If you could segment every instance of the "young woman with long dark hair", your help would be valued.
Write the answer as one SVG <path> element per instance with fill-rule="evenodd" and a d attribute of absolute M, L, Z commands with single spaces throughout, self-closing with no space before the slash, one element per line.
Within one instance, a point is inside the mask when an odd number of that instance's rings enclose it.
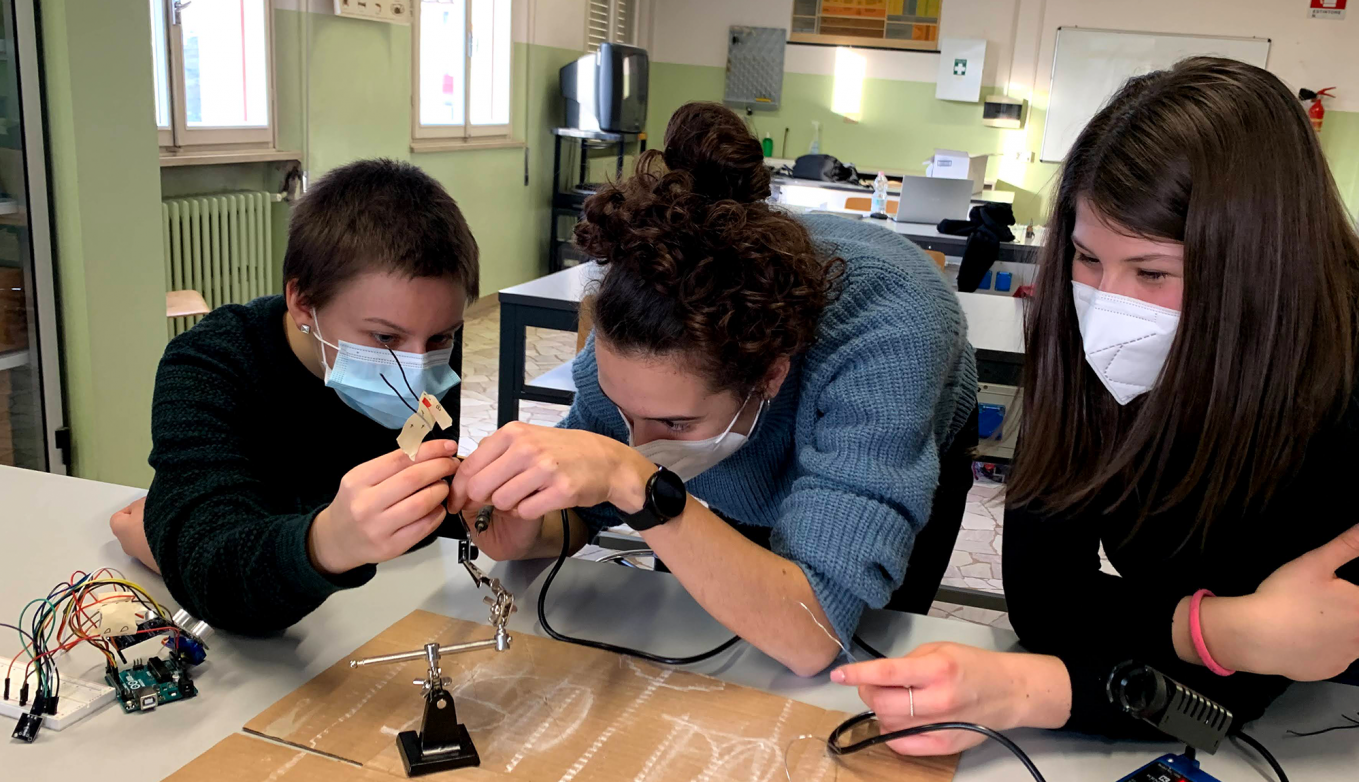
<path fill-rule="evenodd" d="M 1198 58 L 1129 81 L 1083 131 L 1064 163 L 1027 325 L 1023 423 L 1005 519 L 1004 580 L 1012 625 L 1031 654 L 1004 654 L 945 644 L 922 647 L 903 659 L 858 664 L 833 673 L 835 680 L 858 686 L 886 730 L 954 719 L 1000 728 L 1030 726 L 1129 735 L 1144 730 L 1110 703 L 1104 688 L 1114 666 L 1129 659 L 1149 665 L 1233 709 L 1237 724 L 1257 718 L 1290 681 L 1335 678 L 1359 657 L 1359 527 L 1336 476 L 1347 473 L 1359 432 L 1355 379 L 1359 329 L 1359 239 L 1340 199 L 1315 134 L 1291 90 L 1265 70 L 1224 59 Z M 970 735 L 943 733 L 903 739 L 894 747 L 912 755 L 950 752 L 977 743 Z M 1119 575 L 1100 572 L 1100 543 Z"/>
<path fill-rule="evenodd" d="M 879 226 L 826 216 L 798 220 L 767 205 L 771 185 L 759 143 L 733 111 L 714 103 L 681 106 L 668 123 L 664 152 L 647 152 L 632 179 L 602 189 L 587 202 L 577 244 L 606 266 L 593 303 L 594 332 L 573 368 L 578 395 L 560 429 L 511 424 L 484 440 L 462 466 L 453 485 L 454 501 L 498 508 L 489 529 L 474 541 L 495 560 L 556 556 L 563 544 L 559 509 L 574 509 L 570 544 L 579 548 L 599 528 L 627 520 L 703 607 L 728 628 L 802 675 L 820 672 L 848 645 L 863 608 L 889 604 L 924 612 L 938 587 L 959 527 L 971 478 L 969 450 L 976 444 L 976 374 L 960 306 L 933 264 L 918 248 Z"/>

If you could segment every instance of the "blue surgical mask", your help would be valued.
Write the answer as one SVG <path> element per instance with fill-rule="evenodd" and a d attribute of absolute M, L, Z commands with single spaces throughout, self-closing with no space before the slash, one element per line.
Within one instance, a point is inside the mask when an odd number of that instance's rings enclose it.
<path fill-rule="evenodd" d="M 461 380 L 449 364 L 453 349 L 447 348 L 421 354 L 364 346 L 342 341 L 336 345 L 325 340 L 320 333 L 319 320 L 313 310 L 316 327 L 311 333 L 319 342 L 336 350 L 337 355 L 333 365 L 328 364 L 322 350 L 322 363 L 325 368 L 325 386 L 333 389 L 348 406 L 388 429 L 399 430 L 412 413 L 421 393 L 427 393 L 439 400 Z"/>

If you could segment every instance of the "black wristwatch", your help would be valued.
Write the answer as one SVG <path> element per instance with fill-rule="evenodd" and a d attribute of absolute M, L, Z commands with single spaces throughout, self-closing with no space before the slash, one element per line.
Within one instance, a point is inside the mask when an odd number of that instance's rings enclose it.
<path fill-rule="evenodd" d="M 665 467 L 658 465 L 657 471 L 653 473 L 646 483 L 644 505 L 641 511 L 633 514 L 621 514 L 624 521 L 635 530 L 642 531 L 656 527 L 682 514 L 686 507 L 688 495 L 683 481 L 677 474 Z"/>

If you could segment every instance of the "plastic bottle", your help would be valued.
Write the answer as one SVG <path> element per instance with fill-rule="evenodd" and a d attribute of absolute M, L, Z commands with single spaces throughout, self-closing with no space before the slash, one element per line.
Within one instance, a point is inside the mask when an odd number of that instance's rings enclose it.
<path fill-rule="evenodd" d="M 883 171 L 879 171 L 873 183 L 873 192 L 871 202 L 871 208 L 870 212 L 872 217 L 885 218 L 887 205 L 888 181 Z"/>
<path fill-rule="evenodd" d="M 773 141 L 771 136 L 769 133 L 765 133 L 762 142 L 762 149 L 763 153 L 766 158 L 773 156 Z"/>
<path fill-rule="evenodd" d="M 821 126 L 819 121 L 812 121 L 813 131 L 813 137 L 807 154 L 819 154 L 820 149 Z"/>

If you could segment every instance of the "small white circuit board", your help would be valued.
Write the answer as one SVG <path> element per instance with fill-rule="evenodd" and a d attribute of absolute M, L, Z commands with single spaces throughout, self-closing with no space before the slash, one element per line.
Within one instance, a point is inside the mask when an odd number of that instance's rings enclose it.
<path fill-rule="evenodd" d="M 44 716 L 42 727 L 58 731 L 91 715 L 114 701 L 116 691 L 104 681 L 90 682 L 62 676 L 57 714 Z M 18 700 L 23 678 L 23 669 L 26 659 L 22 658 L 14 662 L 8 699 L 0 700 L 0 714 L 16 720 L 33 706 L 31 700 L 23 707 L 19 706 Z M 0 669 L 9 669 L 12 658 L 0 656 Z"/>

